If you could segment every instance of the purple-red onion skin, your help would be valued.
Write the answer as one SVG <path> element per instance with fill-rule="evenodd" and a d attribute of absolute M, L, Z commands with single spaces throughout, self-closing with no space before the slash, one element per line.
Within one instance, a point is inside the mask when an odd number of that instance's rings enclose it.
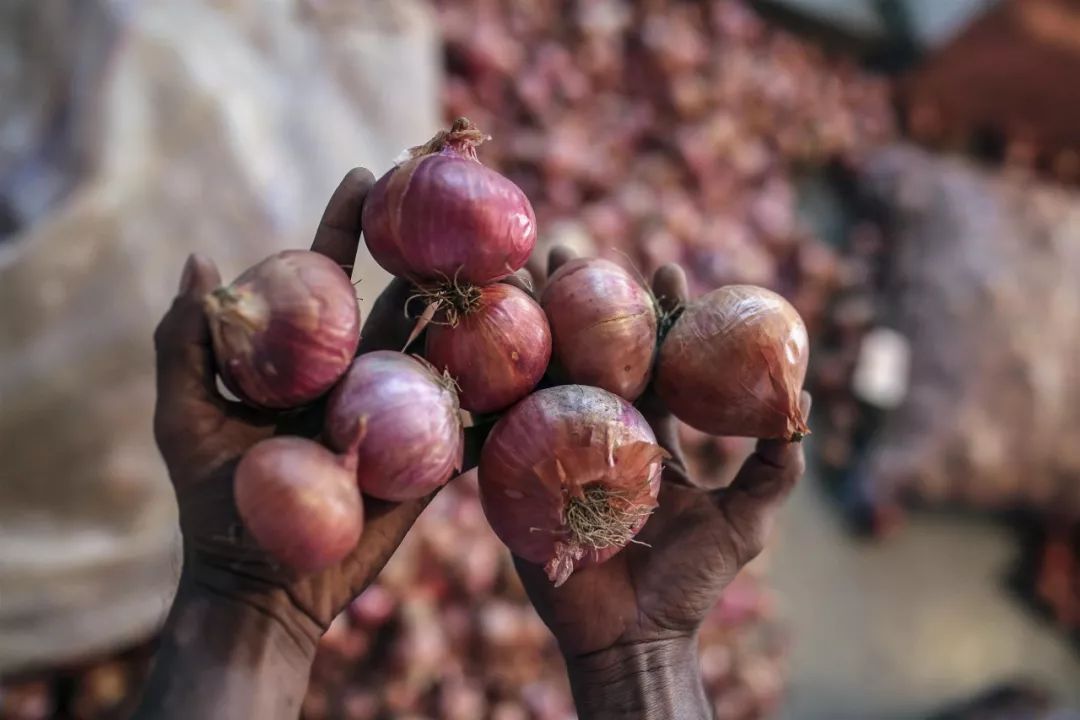
<path fill-rule="evenodd" d="M 464 448 L 462 427 L 457 397 L 451 385 L 426 363 L 404 354 L 391 351 L 376 351 L 359 356 L 329 398 L 325 429 L 327 443 L 338 452 L 355 452 L 357 460 L 356 482 L 364 493 L 384 500 L 399 501 L 424 497 L 446 483 L 461 467 Z"/>
<path fill-rule="evenodd" d="M 806 374 L 809 352 L 807 329 L 797 311 L 779 294 L 751 285 L 733 285 L 716 289 L 686 307 L 662 343 L 657 364 L 656 390 L 669 409 L 681 420 L 699 430 L 715 435 L 786 439 L 798 439 L 809 432 L 800 411 L 799 396 Z"/>
<path fill-rule="evenodd" d="M 313 441 L 298 437 L 280 436 L 257 443 L 241 459 L 235 474 L 235 500 L 238 512 L 245 527 L 261 547 L 283 565 L 301 574 L 313 573 L 340 562 L 356 547 L 363 529 L 363 510 L 360 492 L 356 486 L 354 468 L 350 461 L 336 455 Z"/>
<path fill-rule="evenodd" d="M 451 146 L 437 152 L 413 158 L 394 168 L 378 180 L 365 200 L 362 217 L 366 243 L 374 259 L 391 274 L 418 282 L 447 281 L 484 285 L 497 281 L 523 267 L 536 242 L 536 223 L 534 211 L 523 191 L 507 178 Z"/>
<path fill-rule="evenodd" d="M 659 491 L 663 452 L 656 443 L 654 432 L 640 413 L 627 401 L 599 388 L 577 385 L 565 385 L 536 391 L 511 408 L 496 424 L 483 446 L 478 472 L 480 495 L 485 514 L 495 533 L 519 558 L 545 566 L 555 583 L 563 582 L 572 569 L 603 562 L 618 553 L 622 547 L 590 548 L 568 568 L 553 567 L 560 552 L 559 545 L 567 535 L 562 516 L 567 502 L 579 489 L 595 483 L 628 492 L 635 502 L 652 509 Z M 635 535 L 645 524 L 644 518 L 634 528 Z"/>
<path fill-rule="evenodd" d="M 439 371 L 445 370 L 458 383 L 460 403 L 463 408 L 473 413 L 489 413 L 504 409 L 532 391 L 545 373 L 551 356 L 551 336 L 546 316 L 537 303 L 522 290 L 507 284 L 498 283 L 480 288 L 480 298 L 475 308 L 461 315 L 455 326 L 431 324 L 427 330 L 425 356 Z"/>
<path fill-rule="evenodd" d="M 344 373 L 355 354 L 359 341 L 360 315 L 354 288 L 349 278 L 337 263 L 318 253 L 301 250 L 289 250 L 272 255 L 244 272 L 230 285 L 208 295 L 205 302 L 218 371 L 226 386 L 246 403 L 260 408 L 283 409 L 304 406 L 325 394 Z"/>
<path fill-rule="evenodd" d="M 602 388 L 631 401 L 640 396 L 649 382 L 657 341 L 658 316 L 652 296 L 629 272 L 612 262 L 598 258 L 579 258 L 567 262 L 551 276 L 541 296 L 541 304 L 549 320 L 553 342 L 553 369 L 556 375 L 570 382 Z"/>

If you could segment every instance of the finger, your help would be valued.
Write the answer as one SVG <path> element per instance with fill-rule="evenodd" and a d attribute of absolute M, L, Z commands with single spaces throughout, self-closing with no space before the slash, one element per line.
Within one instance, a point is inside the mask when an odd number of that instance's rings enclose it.
<path fill-rule="evenodd" d="M 562 245 L 555 245 L 549 253 L 548 260 L 547 277 L 549 278 L 563 265 L 567 262 L 577 257 L 577 253 L 569 247 Z"/>
<path fill-rule="evenodd" d="M 538 289 L 542 289 L 546 279 L 546 259 L 542 257 L 540 252 L 534 251 L 529 257 L 524 268 L 531 280 L 533 286 Z"/>
<path fill-rule="evenodd" d="M 530 274 L 526 269 L 521 269 L 500 281 L 506 284 L 511 285 L 523 291 L 531 297 L 534 297 L 534 285 Z"/>
<path fill-rule="evenodd" d="M 663 311 L 669 313 L 687 303 L 689 294 L 687 280 L 684 270 L 679 264 L 669 263 L 657 269 L 653 276 L 652 291 Z"/>
<path fill-rule="evenodd" d="M 334 260 L 351 276 L 361 234 L 361 218 L 363 202 L 375 182 L 375 178 L 369 170 L 362 168 L 355 168 L 347 173 L 331 197 L 324 212 L 311 247 L 312 251 L 320 253 Z"/>
<path fill-rule="evenodd" d="M 778 440 L 760 440 L 754 453 L 748 458 L 733 481 L 728 487 L 715 492 L 715 496 L 732 530 L 743 563 L 760 553 L 777 511 L 806 470 L 803 443 Z M 800 406 L 804 418 L 808 416 L 811 403 L 810 393 L 802 392 Z"/>
<path fill-rule="evenodd" d="M 401 351 L 424 308 L 420 300 L 409 302 L 416 292 L 414 287 L 407 281 L 396 277 L 383 291 L 376 300 L 362 328 L 358 354 L 381 350 Z"/>
<path fill-rule="evenodd" d="M 495 416 L 486 416 L 471 427 L 464 429 L 464 448 L 462 466 L 462 474 L 471 470 L 478 465 L 483 446 L 497 419 Z"/>
<path fill-rule="evenodd" d="M 364 495 L 364 530 L 359 544 L 344 562 L 343 571 L 350 585 L 351 594 L 355 596 L 370 584 L 389 560 L 423 511 L 439 492 L 440 488 L 422 498 L 403 502 L 391 502 Z M 325 616 L 332 616 L 335 609 L 327 607 Z"/>
<path fill-rule="evenodd" d="M 214 406 L 221 409 L 224 402 L 215 387 L 215 370 L 209 326 L 203 306 L 204 298 L 221 284 L 220 274 L 211 260 L 193 253 L 188 259 L 182 272 L 179 292 L 172 305 L 155 330 L 154 337 L 157 371 L 157 404 L 159 416 L 172 417 L 181 422 L 190 409 L 200 406 Z"/>

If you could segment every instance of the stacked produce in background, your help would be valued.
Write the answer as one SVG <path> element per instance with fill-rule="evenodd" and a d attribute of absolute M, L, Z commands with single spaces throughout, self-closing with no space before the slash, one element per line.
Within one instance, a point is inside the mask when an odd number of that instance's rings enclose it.
<path fill-rule="evenodd" d="M 474 1 L 438 2 L 448 73 L 443 101 L 448 116 L 467 115 L 494 137 L 484 150 L 485 162 L 512 178 L 531 198 L 541 229 L 540 243 L 565 243 L 638 268 L 647 275 L 665 262 L 681 262 L 689 270 L 692 298 L 719 285 L 746 282 L 773 288 L 792 301 L 814 334 L 832 293 L 857 279 L 834 249 L 797 219 L 797 187 L 802 178 L 830 164 L 851 162 L 894 135 L 887 83 L 786 34 L 766 26 L 744 3 L 728 0 L 694 3 L 659 0 L 527 3 Z M 696 464 L 721 483 L 753 445 L 736 438 L 711 438 L 686 427 L 683 436 Z"/>

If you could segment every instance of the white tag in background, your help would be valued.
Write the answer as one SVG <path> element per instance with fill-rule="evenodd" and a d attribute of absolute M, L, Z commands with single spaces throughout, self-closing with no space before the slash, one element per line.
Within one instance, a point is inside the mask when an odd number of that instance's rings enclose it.
<path fill-rule="evenodd" d="M 854 374 L 852 387 L 855 394 L 860 400 L 882 409 L 893 409 L 901 404 L 908 392 L 911 354 L 910 343 L 904 335 L 890 328 L 880 327 L 873 329 L 863 338 Z"/>

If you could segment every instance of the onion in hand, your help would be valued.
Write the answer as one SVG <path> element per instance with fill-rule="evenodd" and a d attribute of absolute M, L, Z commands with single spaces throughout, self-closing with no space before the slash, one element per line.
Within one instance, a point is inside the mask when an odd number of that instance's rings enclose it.
<path fill-rule="evenodd" d="M 328 444 L 343 453 L 353 448 L 357 455 L 356 477 L 362 492 L 384 500 L 399 501 L 423 497 L 445 484 L 462 465 L 464 442 L 458 400 L 452 381 L 440 375 L 424 361 L 394 351 L 377 351 L 362 355 L 355 360 L 342 381 L 331 394 L 328 404 L 325 431 Z"/>
<path fill-rule="evenodd" d="M 660 397 L 678 418 L 701 431 L 717 435 L 799 440 L 809 432 L 800 411 L 799 396 L 806 374 L 809 352 L 807 329 L 797 311 L 780 295 L 760 287 L 733 284 L 713 291 L 687 306 L 662 342 L 656 372 L 656 387 Z"/>
<path fill-rule="evenodd" d="M 505 277 L 524 265 L 536 241 L 536 218 L 526 195 L 511 180 L 479 163 L 475 148 L 487 138 L 463 117 L 426 144 L 410 150 L 410 158 L 378 179 L 364 203 L 362 220 L 365 240 L 374 259 L 390 273 L 423 284 L 434 281 L 484 285 Z"/>
<path fill-rule="evenodd" d="M 622 398 L 597 388 L 569 384 L 541 390 L 520 401 L 497 422 L 483 447 L 479 468 L 479 486 L 484 513 L 495 532 L 517 557 L 543 566 L 550 580 L 560 586 L 577 567 L 603 562 L 617 553 L 641 530 L 657 502 L 664 451 L 657 444 L 653 432 L 641 414 Z"/>
<path fill-rule="evenodd" d="M 656 347 L 658 319 L 652 296 L 629 272 L 612 262 L 597 258 L 579 258 L 567 262 L 552 275 L 541 296 L 541 304 L 549 320 L 553 341 L 554 374 L 574 383 L 599 387 L 631 401 L 640 396 L 648 383 Z"/>
<path fill-rule="evenodd" d="M 474 288 L 464 307 L 457 311 L 455 324 L 433 324 L 427 327 L 425 356 L 438 370 L 443 370 L 458 382 L 461 407 L 473 413 L 488 413 L 503 409 L 527 395 L 544 375 L 551 355 L 551 337 L 546 317 L 534 300 L 518 288 L 505 284 L 497 284 Z"/>
<path fill-rule="evenodd" d="M 314 441 L 296 437 L 282 436 L 265 440 L 252 447 L 241 459 L 235 474 L 235 501 L 243 524 L 261 547 L 286 567 L 303 574 L 315 572 L 341 561 L 358 544 L 363 525 L 362 500 L 355 481 L 355 458 L 337 456 Z"/>
<path fill-rule="evenodd" d="M 233 284 L 217 289 L 205 298 L 205 307 L 210 326 L 218 371 L 227 387 L 247 404 L 266 409 L 284 409 L 308 404 L 326 393 L 348 368 L 358 346 L 360 315 L 354 289 L 343 269 L 327 257 L 311 251 L 291 250 L 277 253 L 244 272 Z"/>

